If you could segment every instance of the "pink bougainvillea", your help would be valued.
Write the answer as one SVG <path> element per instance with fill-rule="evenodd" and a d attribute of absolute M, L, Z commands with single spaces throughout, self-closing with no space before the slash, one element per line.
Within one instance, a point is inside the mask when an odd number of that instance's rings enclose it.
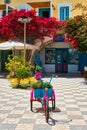
<path fill-rule="evenodd" d="M 72 46 L 72 48 L 78 48 L 78 44 L 76 40 L 74 38 L 71 42 Z"/>
<path fill-rule="evenodd" d="M 23 41 L 24 35 L 24 24 L 19 22 L 18 21 L 19 18 L 25 18 L 29 17 L 33 19 L 28 23 L 27 22 L 26 29 L 27 33 L 26 34 L 26 38 L 27 42 L 33 44 L 35 40 L 39 38 L 39 39 L 43 39 L 45 35 L 46 36 L 54 37 L 55 34 L 58 29 L 60 29 L 61 25 L 61 22 L 57 20 L 57 19 L 53 17 L 54 18 L 48 18 L 36 16 L 36 11 L 34 10 L 27 10 L 29 11 L 23 10 L 13 10 L 13 11 L 9 13 L 9 14 L 5 16 L 0 19 L 0 39 L 3 40 L 10 40 L 8 39 L 14 40 Z"/>

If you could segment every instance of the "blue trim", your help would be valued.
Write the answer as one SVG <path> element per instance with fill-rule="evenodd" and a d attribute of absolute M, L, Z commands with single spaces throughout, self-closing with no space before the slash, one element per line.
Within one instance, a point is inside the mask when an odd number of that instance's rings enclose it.
<path fill-rule="evenodd" d="M 79 54 L 79 58 L 78 69 L 79 71 L 83 71 L 85 66 L 87 66 L 87 53 L 81 53 L 83 54 Z"/>

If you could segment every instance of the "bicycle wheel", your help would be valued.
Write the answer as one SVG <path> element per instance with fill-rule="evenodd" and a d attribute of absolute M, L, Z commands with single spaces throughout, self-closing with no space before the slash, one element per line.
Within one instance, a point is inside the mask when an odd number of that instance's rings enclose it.
<path fill-rule="evenodd" d="M 55 100 L 52 100 L 52 108 L 54 111 L 55 107 Z"/>
<path fill-rule="evenodd" d="M 33 105 L 33 101 L 30 101 L 30 108 L 32 112 Z"/>
<path fill-rule="evenodd" d="M 49 102 L 47 98 L 45 101 L 45 106 L 46 104 L 45 109 L 45 119 L 48 124 L 49 116 Z"/>

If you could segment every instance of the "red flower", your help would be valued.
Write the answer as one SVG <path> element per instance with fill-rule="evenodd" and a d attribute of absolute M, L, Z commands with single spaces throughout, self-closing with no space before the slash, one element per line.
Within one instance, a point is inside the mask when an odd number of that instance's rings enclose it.
<path fill-rule="evenodd" d="M 65 38 L 65 42 L 69 42 L 71 39 L 67 37 Z"/>
<path fill-rule="evenodd" d="M 71 42 L 72 46 L 72 48 L 77 48 L 78 46 L 77 42 L 74 38 Z"/>

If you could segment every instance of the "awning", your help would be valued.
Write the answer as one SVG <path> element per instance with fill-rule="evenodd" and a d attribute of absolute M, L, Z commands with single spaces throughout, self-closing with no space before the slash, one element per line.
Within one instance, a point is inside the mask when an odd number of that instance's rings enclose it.
<path fill-rule="evenodd" d="M 6 10 L 6 4 L 0 4 L 0 10 Z M 14 7 L 10 6 L 10 3 L 8 6 L 8 9 L 14 9 Z"/>
<path fill-rule="evenodd" d="M 9 50 L 13 49 L 18 50 L 23 50 L 24 48 L 24 43 L 11 41 L 6 41 L 8 42 L 0 43 L 0 50 Z M 39 50 L 39 46 L 35 45 L 27 44 L 25 44 L 25 49 L 30 50 Z"/>
<path fill-rule="evenodd" d="M 51 37 L 45 36 L 43 40 L 39 39 L 38 38 L 35 42 L 35 45 L 29 44 L 26 43 L 25 45 L 25 49 L 28 50 L 39 50 L 52 43 L 53 43 L 53 39 Z M 7 42 L 0 43 L 0 50 L 13 50 L 11 49 L 20 50 L 24 50 L 24 43 L 12 41 L 5 41 Z"/>
<path fill-rule="evenodd" d="M 46 7 L 50 7 L 50 3 L 51 1 L 47 0 L 42 0 L 44 1 L 39 0 L 35 1 L 32 0 L 31 2 L 27 2 L 27 4 L 28 4 L 33 8 L 39 8 Z M 55 7 L 52 1 L 52 4 L 53 9 L 55 9 Z"/>

